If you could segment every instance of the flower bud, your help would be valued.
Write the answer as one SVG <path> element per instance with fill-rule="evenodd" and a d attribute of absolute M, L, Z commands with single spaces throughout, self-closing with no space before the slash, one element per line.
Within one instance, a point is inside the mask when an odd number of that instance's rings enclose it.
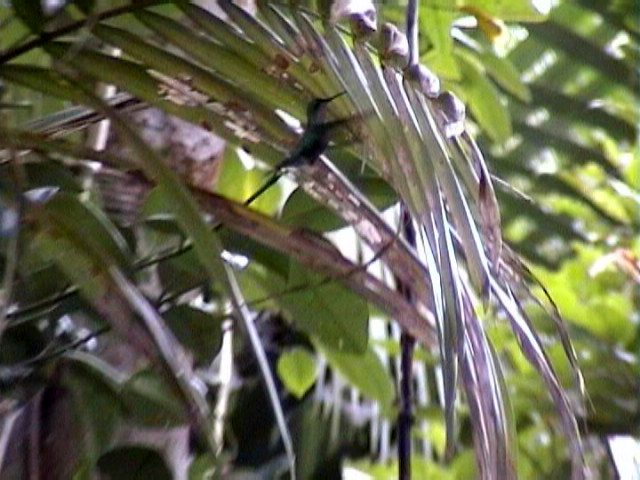
<path fill-rule="evenodd" d="M 405 75 L 409 81 L 417 85 L 420 91 L 430 98 L 434 98 L 437 97 L 440 91 L 440 82 L 438 77 L 427 67 L 421 64 L 416 64 L 405 69 Z"/>
<path fill-rule="evenodd" d="M 332 3 L 330 11 L 330 21 L 334 24 L 346 19 L 351 20 L 353 26 L 353 21 L 362 21 L 365 25 L 365 29 L 370 28 L 372 24 L 374 32 L 376 29 L 376 12 L 374 4 L 371 0 L 337 0 Z"/>
<path fill-rule="evenodd" d="M 436 111 L 436 117 L 438 122 L 446 137 L 448 138 L 459 135 L 463 132 L 466 113 L 465 105 L 456 95 L 449 91 L 444 91 L 437 96 L 433 101 Z"/>
<path fill-rule="evenodd" d="M 407 37 L 394 25 L 386 22 L 382 27 L 379 39 L 379 53 L 383 62 L 388 65 L 400 68 L 405 68 L 408 63 L 408 53 L 409 51 Z"/>
<path fill-rule="evenodd" d="M 351 14 L 349 17 L 352 33 L 357 40 L 365 40 L 371 37 L 371 35 L 377 31 L 376 14 L 375 10 L 371 9 L 364 12 Z"/>

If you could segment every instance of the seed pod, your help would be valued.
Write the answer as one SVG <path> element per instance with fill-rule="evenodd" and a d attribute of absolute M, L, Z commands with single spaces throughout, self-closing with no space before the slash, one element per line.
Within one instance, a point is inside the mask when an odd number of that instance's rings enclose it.
<path fill-rule="evenodd" d="M 440 82 L 438 77 L 427 67 L 421 64 L 417 64 L 408 67 L 405 71 L 405 75 L 408 80 L 418 86 L 420 91 L 430 98 L 434 98 L 437 97 L 440 91 Z"/>
<path fill-rule="evenodd" d="M 376 12 L 374 4 L 371 0 L 338 0 L 332 3 L 330 11 L 330 22 L 334 24 L 346 19 L 354 21 L 354 17 L 361 17 L 364 22 L 370 27 L 372 24 L 374 32 L 376 29 Z"/>
<path fill-rule="evenodd" d="M 399 30 L 396 26 L 390 23 L 384 23 L 381 30 L 379 40 L 379 53 L 382 60 L 386 65 L 403 69 L 408 65 L 408 54 L 409 50 L 406 35 Z"/>
<path fill-rule="evenodd" d="M 377 31 L 376 16 L 376 11 L 373 9 L 362 12 L 356 13 L 349 15 L 351 30 L 356 40 L 364 41 L 368 39 Z"/>
<path fill-rule="evenodd" d="M 0 238 L 6 238 L 15 235 L 18 229 L 19 221 L 19 215 L 17 206 L 6 203 L 4 201 L 0 201 Z"/>
<path fill-rule="evenodd" d="M 439 124 L 448 139 L 449 138 L 461 134 L 464 129 L 464 122 L 466 115 L 465 105 L 456 95 L 449 91 L 444 91 L 437 96 L 432 102 L 436 108 L 436 116 Z"/>

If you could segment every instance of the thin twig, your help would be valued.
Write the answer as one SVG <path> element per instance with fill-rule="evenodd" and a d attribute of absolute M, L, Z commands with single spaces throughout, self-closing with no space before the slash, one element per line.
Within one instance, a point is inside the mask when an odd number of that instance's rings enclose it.
<path fill-rule="evenodd" d="M 404 328 L 400 338 L 401 354 L 400 409 L 398 416 L 398 434 L 399 480 L 411 480 L 411 429 L 413 421 L 412 408 L 413 395 L 412 388 L 412 375 L 413 355 L 415 340 Z M 406 11 L 406 28 L 409 47 L 409 67 L 418 65 L 419 57 L 418 30 L 418 0 L 409 0 Z M 407 207 L 402 203 L 401 208 L 401 220 L 404 225 L 404 234 L 409 245 L 415 250 L 416 244 L 416 234 Z M 398 289 L 409 303 L 414 303 L 415 294 L 409 285 L 398 281 Z"/>
<path fill-rule="evenodd" d="M 8 312 L 10 307 L 16 271 L 18 265 L 19 243 L 20 218 L 22 210 L 21 205 L 21 193 L 25 182 L 24 173 L 21 165 L 15 160 L 15 152 L 11 150 L 13 172 L 15 179 L 15 203 L 14 210 L 16 217 L 14 220 L 14 226 L 8 226 L 11 230 L 6 252 L 6 260 L 5 268 L 2 280 L 2 302 L 0 305 L 0 345 L 4 333 L 8 325 Z"/>
<path fill-rule="evenodd" d="M 70 351 L 80 347 L 94 339 L 110 331 L 112 327 L 108 326 L 104 326 L 81 337 L 73 341 L 61 346 L 54 350 L 48 351 L 44 351 L 31 358 L 9 366 L 9 368 L 21 370 L 32 368 L 38 365 L 61 356 Z"/>
<path fill-rule="evenodd" d="M 418 0 L 409 0 L 406 11 L 406 25 L 407 37 L 409 48 L 409 65 L 410 67 L 418 64 L 419 60 L 418 26 L 418 8 L 419 10 Z"/>
<path fill-rule="evenodd" d="M 217 454 L 221 454 L 224 444 L 224 431 L 225 421 L 228 409 L 229 401 L 232 389 L 233 369 L 233 321 L 229 319 L 222 323 L 223 334 L 222 345 L 220 352 L 218 373 L 219 385 L 214 413 L 214 427 L 213 435 L 218 447 Z"/>
<path fill-rule="evenodd" d="M 415 338 L 403 330 L 400 340 L 401 352 L 400 367 L 401 371 L 400 380 L 400 409 L 398 415 L 398 440 L 399 480 L 411 480 L 411 431 L 413 420 L 413 354 L 415 346 Z M 416 244 L 416 234 L 407 207 L 402 203 L 400 216 L 404 235 L 409 245 L 415 248 Z M 399 290 L 409 303 L 413 303 L 414 293 L 410 286 L 404 284 L 396 279 Z"/>

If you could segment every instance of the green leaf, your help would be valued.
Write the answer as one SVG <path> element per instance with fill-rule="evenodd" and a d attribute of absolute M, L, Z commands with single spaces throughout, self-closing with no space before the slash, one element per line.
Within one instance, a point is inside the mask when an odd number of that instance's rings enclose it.
<path fill-rule="evenodd" d="M 351 384 L 363 394 L 379 402 L 382 410 L 387 417 L 391 414 L 395 395 L 394 385 L 388 372 L 374 351 L 370 347 L 364 354 L 359 355 L 323 348 L 319 345 L 319 349 L 326 358 L 330 366 L 335 369 Z"/>
<path fill-rule="evenodd" d="M 102 263 L 81 251 L 76 243 L 58 234 L 42 231 L 35 235 L 29 247 L 31 251 L 45 262 L 55 262 L 71 282 L 79 286 L 84 296 L 93 301 L 104 299 L 109 289 L 109 279 Z"/>
<path fill-rule="evenodd" d="M 502 143 L 512 135 L 511 117 L 508 108 L 502 103 L 499 93 L 490 80 L 488 80 L 480 65 L 470 56 L 458 54 L 463 75 L 462 88 L 473 115 L 482 128 L 493 141 Z"/>
<path fill-rule="evenodd" d="M 80 183 L 73 176 L 68 169 L 63 167 L 59 162 L 49 161 L 33 164 L 25 164 L 26 175 L 29 180 L 29 188 L 58 187 L 62 190 L 71 193 L 80 193 L 82 189 Z"/>
<path fill-rule="evenodd" d="M 486 51 L 476 55 L 482 64 L 491 77 L 504 89 L 525 103 L 531 102 L 531 93 L 529 87 L 521 81 L 520 73 L 514 65 L 506 58 L 499 57 L 494 53 L 490 51 Z"/>
<path fill-rule="evenodd" d="M 233 116 L 234 111 L 251 109 L 253 119 L 261 130 L 267 132 L 280 141 L 290 141 L 293 134 L 282 120 L 277 116 L 273 110 L 265 106 L 259 97 L 238 89 L 235 85 L 224 79 L 218 74 L 195 64 L 162 48 L 157 47 L 126 31 L 105 26 L 100 24 L 93 29 L 93 33 L 106 42 L 119 48 L 148 67 L 169 77 L 183 80 L 193 89 L 206 95 L 210 99 L 220 102 L 227 107 L 227 115 Z M 230 26 L 220 20 L 228 29 Z M 245 45 L 249 46 L 248 42 L 241 40 Z"/>
<path fill-rule="evenodd" d="M 158 268 L 159 274 L 162 281 L 164 297 L 172 297 L 186 291 L 203 286 L 207 279 L 207 271 L 202 267 L 197 255 L 193 250 L 191 250 L 161 263 Z"/>
<path fill-rule="evenodd" d="M 82 103 L 81 97 L 77 95 L 76 91 L 69 83 L 64 81 L 50 69 L 24 65 L 9 64 L 0 66 L 0 77 L 6 80 L 29 88 L 48 95 L 78 103 Z"/>
<path fill-rule="evenodd" d="M 314 199 L 301 189 L 296 189 L 288 198 L 282 211 L 281 220 L 286 223 L 293 226 L 301 226 L 310 229 L 320 231 L 331 231 L 343 227 L 345 224 L 344 220 L 335 213 L 331 209 Z"/>
<path fill-rule="evenodd" d="M 171 480 L 173 477 L 167 465 L 158 451 L 145 447 L 135 446 L 117 447 L 104 455 L 97 461 L 100 472 L 105 478 L 109 478 L 123 480 L 145 480 L 149 479 L 160 480 Z"/>
<path fill-rule="evenodd" d="M 301 348 L 294 348 L 286 351 L 281 354 L 278 360 L 277 367 L 277 372 L 285 387 L 297 398 L 302 398 L 304 395 L 315 382 L 317 375 L 317 371 L 315 357 L 305 349 Z"/>
<path fill-rule="evenodd" d="M 360 297 L 335 282 L 325 283 L 322 277 L 308 270 L 296 262 L 292 262 L 287 289 L 300 288 L 293 293 L 285 295 L 281 298 L 280 302 L 291 317 L 295 326 L 307 333 L 325 347 L 356 354 L 361 354 L 366 351 L 368 339 L 368 307 L 366 302 Z"/>
<path fill-rule="evenodd" d="M 551 7 L 551 2 L 547 0 L 540 1 L 534 0 L 464 0 L 460 2 L 456 2 L 460 8 L 465 8 L 471 11 L 475 10 L 485 15 L 498 18 L 502 20 L 509 21 L 537 22 L 544 21 L 547 17 Z M 427 4 L 434 0 L 429 0 Z"/>
<path fill-rule="evenodd" d="M 456 80 L 460 79 L 460 71 L 457 60 L 453 53 L 454 42 L 450 32 L 452 23 L 462 13 L 455 11 L 424 7 L 420 9 L 420 22 L 422 29 L 429 37 L 432 43 L 432 47 L 426 56 L 425 61 L 431 69 L 440 76 L 452 80 Z"/>
<path fill-rule="evenodd" d="M 89 14 L 93 12 L 96 6 L 96 4 L 98 0 L 75 0 L 75 3 L 81 11 L 85 14 Z"/>
<path fill-rule="evenodd" d="M 178 305 L 164 313 L 164 317 L 168 325 L 182 345 L 188 349 L 193 353 L 197 363 L 206 363 L 211 361 L 220 349 L 222 342 L 222 336 L 221 327 L 224 317 L 213 315 L 186 305 Z"/>
<path fill-rule="evenodd" d="M 211 454 L 204 454 L 196 457 L 191 463 L 189 469 L 188 480 L 211 480 L 216 478 L 215 474 L 220 468 L 219 464 L 225 457 L 223 456 L 215 457 Z"/>
<path fill-rule="evenodd" d="M 227 78 L 232 78 L 241 88 L 262 98 L 274 107 L 284 109 L 299 117 L 304 115 L 303 103 L 298 95 L 291 89 L 280 83 L 275 79 L 258 70 L 252 65 L 237 55 L 223 47 L 207 39 L 170 18 L 147 11 L 139 11 L 136 16 L 141 22 L 177 47 L 186 52 L 202 64 L 214 69 Z"/>
<path fill-rule="evenodd" d="M 121 381 L 120 374 L 107 364 L 95 356 L 81 353 L 74 353 L 65 357 L 63 383 L 71 389 L 74 402 L 74 413 L 81 423 L 85 433 L 84 442 L 90 456 L 95 462 L 110 442 L 113 436 L 122 412 L 118 393 Z"/>
<path fill-rule="evenodd" d="M 106 265 L 115 263 L 124 269 L 130 266 L 132 256 L 126 241 L 115 226 L 108 219 L 105 214 L 90 202 L 81 202 L 77 196 L 63 192 L 57 194 L 43 206 L 39 209 L 35 207 L 39 212 L 41 221 L 46 222 L 47 226 L 75 243 L 81 245 L 83 251 L 88 252 L 96 258 L 100 258 Z"/>
<path fill-rule="evenodd" d="M 324 232 L 338 229 L 345 226 L 345 221 L 325 205 L 313 199 L 301 189 L 296 189 L 288 198 L 282 211 L 281 220 L 290 225 Z M 354 184 L 373 204 L 376 208 L 383 210 L 393 204 L 397 198 L 392 188 L 381 178 L 366 178 L 354 179 Z"/>
<path fill-rule="evenodd" d="M 40 1 L 12 0 L 11 4 L 16 15 L 34 32 L 38 32 L 42 31 L 46 22 L 46 17 L 42 9 L 42 5 Z"/>
<path fill-rule="evenodd" d="M 158 427 L 175 426 L 187 423 L 188 421 L 184 405 L 174 392 L 162 378 L 151 371 L 142 371 L 132 376 L 124 385 L 121 395 L 125 411 L 137 421 L 145 425 Z"/>
<path fill-rule="evenodd" d="M 253 194 L 271 177 L 271 173 L 266 173 L 255 168 L 248 170 L 244 167 L 238 156 L 236 148 L 227 148 L 224 157 L 221 171 L 217 184 L 217 191 L 222 195 L 239 202 L 243 202 Z M 282 193 L 282 188 L 277 182 L 251 203 L 251 207 L 267 214 L 273 214 L 277 209 Z"/>
<path fill-rule="evenodd" d="M 444 417 L 444 413 L 440 407 L 432 404 L 426 407 L 419 408 L 415 414 L 416 418 L 426 421 L 428 425 L 427 428 L 427 432 L 424 433 L 437 453 L 440 458 L 445 454 L 446 440 L 446 429 Z M 417 434 L 422 436 L 422 431 Z"/>

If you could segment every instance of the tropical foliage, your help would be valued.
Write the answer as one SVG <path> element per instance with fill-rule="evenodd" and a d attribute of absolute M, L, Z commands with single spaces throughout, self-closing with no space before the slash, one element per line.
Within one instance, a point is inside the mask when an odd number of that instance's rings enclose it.
<path fill-rule="evenodd" d="M 632 3 L 563 2 L 551 10 L 534 1 L 427 1 L 375 6 L 366 2 L 259 2 L 251 13 L 226 0 L 217 2 L 219 17 L 194 1 L 80 1 L 14 2 L 1 8 L 0 241 L 3 278 L 0 317 L 0 377 L 4 391 L 0 472 L 9 479 L 48 473 L 54 478 L 211 478 L 234 476 L 332 478 L 359 470 L 380 479 L 398 477 L 393 445 L 411 443 L 413 478 L 582 478 L 608 478 L 613 470 L 606 453 L 607 434 L 638 434 L 640 374 L 637 363 L 640 268 L 640 154 L 638 150 L 638 18 Z M 287 157 L 286 177 L 249 205 L 242 205 Z M 307 153 L 328 132 L 332 141 L 319 157 Z M 318 111 L 313 100 L 335 96 Z M 409 438 L 402 426 L 413 416 Z"/>

